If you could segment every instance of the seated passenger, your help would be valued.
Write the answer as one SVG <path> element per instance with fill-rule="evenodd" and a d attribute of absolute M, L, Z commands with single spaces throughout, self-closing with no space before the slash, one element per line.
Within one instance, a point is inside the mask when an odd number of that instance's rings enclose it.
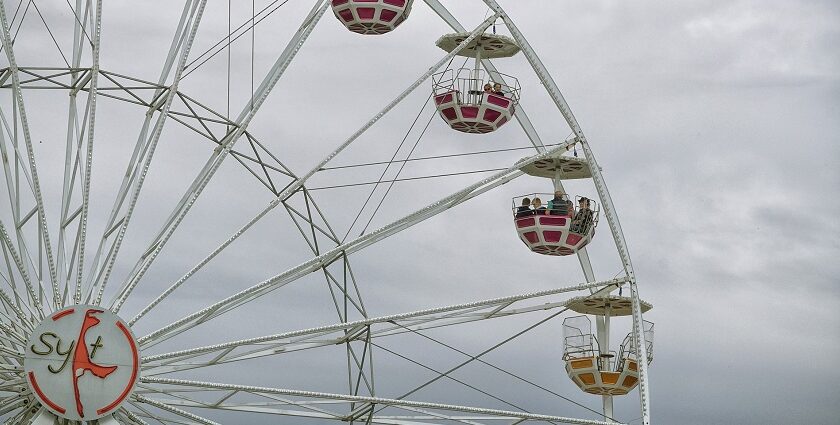
<path fill-rule="evenodd" d="M 532 207 L 535 215 L 545 215 L 547 211 L 545 206 L 542 206 L 541 199 L 537 197 L 535 197 L 531 204 Z"/>
<path fill-rule="evenodd" d="M 500 96 L 504 96 L 505 95 L 503 91 L 502 90 L 502 85 L 499 83 L 495 83 L 493 86 L 493 93 Z"/>
<path fill-rule="evenodd" d="M 493 92 L 492 87 L 490 83 L 486 83 L 483 88 L 484 89 L 484 93 L 491 93 Z"/>
<path fill-rule="evenodd" d="M 573 214 L 573 207 L 567 196 L 561 191 L 555 191 L 553 199 L 549 200 L 548 204 L 549 214 L 552 215 L 569 216 L 570 218 Z"/>
<path fill-rule="evenodd" d="M 575 233 L 582 234 L 588 233 L 590 227 L 591 227 L 593 219 L 593 212 L 590 208 L 590 200 L 585 197 L 581 197 L 579 200 L 578 212 L 572 220 L 570 228 L 570 231 Z"/>
<path fill-rule="evenodd" d="M 515 217 L 517 218 L 529 216 L 534 215 L 534 211 L 530 207 L 531 200 L 525 196 L 522 201 L 521 205 L 516 209 Z"/>

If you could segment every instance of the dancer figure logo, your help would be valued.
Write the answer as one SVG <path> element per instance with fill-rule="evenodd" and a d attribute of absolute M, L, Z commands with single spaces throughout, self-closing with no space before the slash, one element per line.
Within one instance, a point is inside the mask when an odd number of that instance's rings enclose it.
<path fill-rule="evenodd" d="M 101 336 L 98 338 L 96 343 L 92 344 L 93 350 L 93 354 L 89 353 L 85 341 L 85 337 L 88 330 L 93 327 L 98 325 L 101 321 L 93 315 L 104 312 L 103 310 L 90 309 L 86 311 L 78 340 L 79 342 L 76 346 L 75 354 L 73 362 L 73 382 L 74 394 L 78 413 L 80 417 L 84 418 L 84 411 L 79 392 L 78 383 L 79 378 L 86 372 L 89 371 L 96 377 L 104 379 L 109 375 L 116 370 L 118 366 L 101 366 L 93 363 L 92 358 L 98 348 L 102 347 L 101 342 Z"/>
<path fill-rule="evenodd" d="M 100 418 L 114 411 L 128 397 L 137 381 L 138 369 L 138 352 L 135 340 L 125 323 L 112 313 L 97 306 L 78 306 L 54 313 L 44 320 L 33 332 L 27 345 L 27 354 L 24 364 L 28 383 L 39 401 L 52 412 L 63 418 L 73 420 L 91 420 Z"/>

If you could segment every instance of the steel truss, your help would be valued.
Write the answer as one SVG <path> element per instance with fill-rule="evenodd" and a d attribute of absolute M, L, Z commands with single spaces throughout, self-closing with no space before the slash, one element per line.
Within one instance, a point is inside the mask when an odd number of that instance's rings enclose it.
<path fill-rule="evenodd" d="M 102 0 L 75 0 L 73 51 L 68 67 L 19 67 L 14 56 L 14 18 L 10 23 L 4 5 L 0 4 L 3 49 L 10 66 L 0 69 L 0 89 L 11 90 L 11 109 L 0 109 L 0 149 L 11 210 L 9 226 L 0 221 L 0 246 L 5 266 L 0 268 L 0 282 L 12 290 L 0 290 L 0 415 L 15 423 L 52 424 L 60 422 L 43 408 L 32 407 L 32 397 L 22 378 L 23 354 L 28 333 L 51 311 L 76 303 L 103 304 L 118 313 L 228 156 L 232 157 L 275 197 L 267 206 L 128 321 L 133 326 L 274 209 L 281 204 L 314 256 L 309 260 L 158 329 L 138 339 L 143 351 L 141 383 L 128 404 L 98 424 L 217 423 L 191 411 L 208 409 L 387 424 L 534 422 L 601 424 L 612 419 L 612 400 L 604 398 L 604 421 L 378 397 L 375 393 L 373 355 L 376 340 L 392 335 L 541 312 L 562 313 L 567 301 L 555 297 L 566 292 L 586 291 L 598 297 L 627 284 L 633 299 L 633 338 L 642 358 L 647 358 L 641 332 L 642 318 L 635 276 L 616 212 L 592 149 L 557 86 L 521 32 L 495 0 L 483 0 L 494 14 L 479 24 L 461 44 L 438 61 L 308 172 L 298 177 L 246 129 L 330 5 L 326 0 L 317 1 L 253 94 L 253 100 L 233 119 L 217 112 L 179 90 L 207 0 L 186 0 L 166 61 L 157 83 L 100 69 Z M 515 117 L 538 153 L 393 222 L 345 243 L 336 233 L 306 187 L 306 182 L 457 54 L 468 43 L 501 18 L 573 132 L 575 137 L 548 151 L 522 107 L 516 108 Z M 575 147 L 582 147 L 626 275 L 612 280 L 596 281 L 586 250 L 578 254 L 586 282 L 551 290 L 370 318 L 348 258 L 356 252 L 521 176 L 520 167 Z M 210 156 L 123 282 L 114 290 L 115 296 L 107 303 L 103 297 L 164 127 L 170 119 L 213 143 Z M 340 321 L 336 324 L 169 352 L 151 354 L 152 347 L 247 304 L 314 271 L 323 275 Z M 346 347 L 349 395 L 166 378 L 170 374 L 338 344 Z M 91 256 L 86 243 L 97 106 L 101 98 L 127 102 L 145 109 L 145 119 L 108 219 L 108 224 Z M 69 95 L 64 178 L 57 240 L 51 239 L 23 93 L 32 90 L 66 90 Z M 640 361 L 640 402 L 643 424 L 650 424 L 647 364 Z M 455 31 L 467 31 L 439 1 L 424 0 Z M 494 80 L 504 81 L 489 59 L 480 60 Z M 608 328 L 609 322 L 598 322 L 599 333 Z M 245 148 L 235 146 L 244 136 Z"/>

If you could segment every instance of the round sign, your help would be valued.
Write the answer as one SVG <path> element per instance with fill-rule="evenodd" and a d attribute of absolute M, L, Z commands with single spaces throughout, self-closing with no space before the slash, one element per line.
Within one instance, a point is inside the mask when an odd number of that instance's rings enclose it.
<path fill-rule="evenodd" d="M 138 379 L 139 362 L 138 345 L 128 326 L 118 317 L 107 309 L 91 305 L 77 305 L 57 312 L 43 320 L 32 333 L 27 344 L 24 368 L 28 385 L 41 404 L 59 417 L 76 421 L 82 420 L 89 421 L 100 418 L 114 412 L 130 395 Z"/>

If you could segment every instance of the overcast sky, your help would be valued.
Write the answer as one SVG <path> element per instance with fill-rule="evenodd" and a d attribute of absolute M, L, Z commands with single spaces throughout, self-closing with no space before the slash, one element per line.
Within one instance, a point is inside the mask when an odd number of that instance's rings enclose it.
<path fill-rule="evenodd" d="M 500 1 L 545 64 L 569 102 L 600 163 L 626 236 L 642 296 L 655 307 L 644 317 L 656 324 L 655 358 L 649 371 L 653 423 L 698 424 L 840 424 L 840 314 L 840 241 L 840 170 L 840 2 L 783 0 L 654 2 L 546 0 Z M 518 240 L 508 215 L 512 196 L 552 190 L 549 180 L 525 176 L 350 257 L 370 317 L 584 282 L 577 259 L 532 254 Z M 417 0 L 409 19 L 393 33 L 376 37 L 349 33 L 328 10 L 248 130 L 297 175 L 305 173 L 444 55 L 433 43 L 450 29 L 421 1 Z M 313 256 L 285 211 L 279 207 L 133 329 L 138 336 L 307 260 Z M 240 165 L 229 158 L 122 311 L 131 316 L 262 209 L 273 197 Z M 431 123 L 411 157 L 530 146 L 516 122 L 486 136 L 455 133 L 424 104 L 432 83 L 426 82 L 330 164 L 341 165 L 390 160 L 416 116 L 419 121 L 396 156 L 405 159 L 426 122 Z M 107 293 L 118 286 L 215 147 L 172 119 L 167 124 Z M 162 345 L 156 352 L 335 323 L 338 319 L 322 276 L 314 274 Z M 171 2 L 106 1 L 103 10 L 102 69 L 156 81 L 182 7 Z M 341 348 L 287 355 L 182 376 L 206 380 L 341 393 L 347 393 L 346 358 Z M 143 120 L 142 107 L 109 100 L 98 105 L 89 249 L 94 249 Z M 596 410 L 601 398 L 582 393 L 566 376 L 562 363 L 561 316 L 494 352 L 486 359 Z M 252 72 L 257 86 L 313 2 L 292 0 L 256 27 L 253 62 L 249 34 L 232 47 L 230 114 L 234 118 L 249 102 Z M 55 228 L 61 198 L 67 106 L 66 91 L 25 92 L 51 226 Z M 571 133 L 522 54 L 495 62 L 501 72 L 517 77 L 522 87 L 522 104 L 545 144 L 564 141 Z M 592 413 L 473 364 L 455 376 L 533 412 L 597 419 Z M 483 173 L 397 183 L 371 221 L 370 231 L 482 178 Z M 538 313 L 429 332 L 464 351 L 478 353 L 547 315 Z M 223 114 L 228 109 L 227 62 L 224 51 L 184 79 L 180 90 Z M 20 66 L 66 66 L 39 16 L 28 11 L 14 47 Z M 394 398 L 435 375 L 379 349 L 375 351 L 377 396 Z M 399 176 L 408 177 L 506 167 L 534 151 L 521 151 L 410 163 Z M 370 186 L 312 191 L 335 231 L 343 237 L 371 190 Z M 413 335 L 381 340 L 382 345 L 430 366 L 446 370 L 465 358 Z M 507 405 L 443 379 L 409 399 L 510 409 Z M 589 249 L 597 279 L 610 279 L 622 270 L 605 219 Z M 210 0 L 191 57 L 213 46 L 227 31 L 227 2 Z M 66 56 L 72 50 L 72 15 L 67 3 L 36 2 Z M 311 188 L 377 180 L 383 166 L 319 173 L 306 185 Z M 468 29 L 490 16 L 480 0 L 442 1 Z M 616 419 L 638 423 L 638 392 L 616 399 Z M 195 411 L 226 423 L 302 423 L 300 418 L 248 418 Z M 385 190 L 379 188 L 348 238 L 359 234 Z M 597 197 L 591 181 L 568 182 L 569 193 Z M 233 28 L 250 16 L 250 3 L 232 7 Z M 630 331 L 630 320 L 613 320 L 614 342 Z M 8 221 L 8 201 L 4 193 L 0 217 Z M 2 92 L 4 113 L 10 114 L 9 92 Z M 5 1 L 10 16 L 19 2 Z"/>

